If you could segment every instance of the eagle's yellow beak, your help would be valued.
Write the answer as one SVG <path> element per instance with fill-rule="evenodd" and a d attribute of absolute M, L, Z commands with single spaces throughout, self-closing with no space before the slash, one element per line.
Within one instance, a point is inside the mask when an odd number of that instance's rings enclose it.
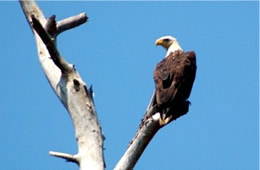
<path fill-rule="evenodd" d="M 157 39 L 155 43 L 156 46 L 161 45 L 163 45 L 164 42 L 163 39 Z"/>

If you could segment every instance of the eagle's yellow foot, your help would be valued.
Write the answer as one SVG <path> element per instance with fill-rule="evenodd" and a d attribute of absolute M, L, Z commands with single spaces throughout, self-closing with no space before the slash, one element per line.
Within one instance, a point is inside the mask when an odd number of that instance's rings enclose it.
<path fill-rule="evenodd" d="M 172 115 L 166 117 L 166 114 L 162 114 L 160 119 L 159 122 L 160 126 L 163 126 L 167 124 L 171 121 L 172 117 Z"/>

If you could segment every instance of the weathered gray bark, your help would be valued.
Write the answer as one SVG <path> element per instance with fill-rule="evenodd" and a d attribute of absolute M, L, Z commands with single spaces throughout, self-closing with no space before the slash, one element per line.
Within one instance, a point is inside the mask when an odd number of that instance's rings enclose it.
<path fill-rule="evenodd" d="M 159 123 L 160 118 L 160 114 L 158 113 L 156 114 L 141 123 L 140 128 L 137 133 L 133 140 L 131 141 L 129 146 L 124 154 L 119 161 L 114 169 L 115 170 L 132 170 L 137 162 L 141 156 L 143 152 L 153 137 L 157 132 L 160 128 Z"/>
<path fill-rule="evenodd" d="M 70 114 L 75 130 L 76 139 L 78 144 L 78 153 L 74 155 L 50 151 L 51 155 L 63 158 L 69 161 L 77 163 L 81 170 L 103 170 L 105 166 L 103 154 L 103 138 L 101 128 L 98 122 L 97 115 L 92 95 L 93 93 L 91 88 L 88 88 L 84 81 L 83 81 L 73 65 L 65 61 L 58 51 L 55 44 L 57 35 L 62 32 L 77 26 L 87 21 L 87 17 L 86 14 L 81 14 L 56 23 L 54 16 L 47 20 L 37 5 L 35 1 L 20 0 L 20 4 L 35 36 L 39 59 L 44 72 L 51 86 L 54 90 L 56 94 Z"/>
<path fill-rule="evenodd" d="M 135 136 L 130 143 L 126 151 L 119 161 L 114 169 L 115 170 L 132 170 L 151 140 L 152 140 L 153 136 L 157 133 L 160 128 L 164 126 L 165 125 L 160 125 L 160 113 L 157 113 L 153 115 L 152 116 L 153 108 L 154 92 L 153 95 L 149 104 L 147 108 L 147 110 L 144 116 Z"/>
<path fill-rule="evenodd" d="M 183 115 L 184 115 L 188 112 L 185 110 L 179 110 L 172 116 L 166 121 L 162 121 L 160 113 L 154 111 L 154 105 L 155 95 L 154 97 L 155 92 L 154 92 L 143 119 L 142 120 L 138 130 L 135 136 L 130 143 L 126 151 L 119 161 L 114 169 L 115 170 L 132 170 L 139 159 L 148 145 L 149 143 L 153 138 L 156 133 L 162 128 L 174 120 L 175 120 Z"/>

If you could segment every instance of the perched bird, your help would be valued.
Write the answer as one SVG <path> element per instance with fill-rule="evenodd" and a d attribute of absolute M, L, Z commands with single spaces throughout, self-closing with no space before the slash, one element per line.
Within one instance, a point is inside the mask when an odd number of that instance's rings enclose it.
<path fill-rule="evenodd" d="M 171 120 L 173 120 L 188 112 L 190 102 L 187 99 L 189 98 L 195 78 L 196 72 L 196 57 L 195 52 L 191 51 L 187 52 L 184 52 L 175 37 L 170 36 L 164 36 L 156 40 L 155 44 L 164 47 L 167 51 L 165 58 L 160 62 L 156 66 L 154 73 L 155 91 L 155 95 L 153 104 L 156 109 L 161 115 L 160 124 L 165 125 Z"/>

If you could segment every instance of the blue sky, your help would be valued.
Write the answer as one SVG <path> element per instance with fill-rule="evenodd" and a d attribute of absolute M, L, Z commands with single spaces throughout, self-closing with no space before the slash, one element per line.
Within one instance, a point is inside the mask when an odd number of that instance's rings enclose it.
<path fill-rule="evenodd" d="M 94 89 L 96 106 L 105 137 L 105 156 L 107 169 L 112 169 L 123 154 L 129 142 L 134 135 L 154 90 L 154 84 L 152 76 L 154 67 L 165 55 L 165 50 L 154 45 L 155 40 L 164 35 L 172 35 L 178 39 L 180 44 L 185 51 L 192 50 L 196 51 L 198 68 L 197 75 L 190 99 L 192 103 L 189 113 L 164 128 L 158 133 L 145 151 L 136 166 L 136 170 L 150 169 L 155 170 L 159 169 L 168 170 L 176 169 L 191 170 L 258 170 L 259 152 L 259 115 L 258 111 L 259 61 L 259 2 L 79 2 L 46 2 L 40 1 L 39 5 L 47 17 L 55 13 L 57 20 L 72 16 L 85 11 L 89 17 L 89 22 L 75 29 L 66 32 L 58 37 L 58 46 L 61 53 L 67 60 L 75 65 L 81 75 L 88 85 L 92 84 Z M 48 155 L 49 150 L 65 152 L 73 154 L 78 152 L 74 134 L 74 130 L 69 116 L 51 89 L 43 73 L 38 60 L 34 38 L 18 2 L 0 2 L 0 14 L 1 26 L 0 30 L 2 79 L 0 85 L 1 90 L 0 149 L 0 169 L 10 170 L 33 169 L 77 169 L 76 165 Z"/>

